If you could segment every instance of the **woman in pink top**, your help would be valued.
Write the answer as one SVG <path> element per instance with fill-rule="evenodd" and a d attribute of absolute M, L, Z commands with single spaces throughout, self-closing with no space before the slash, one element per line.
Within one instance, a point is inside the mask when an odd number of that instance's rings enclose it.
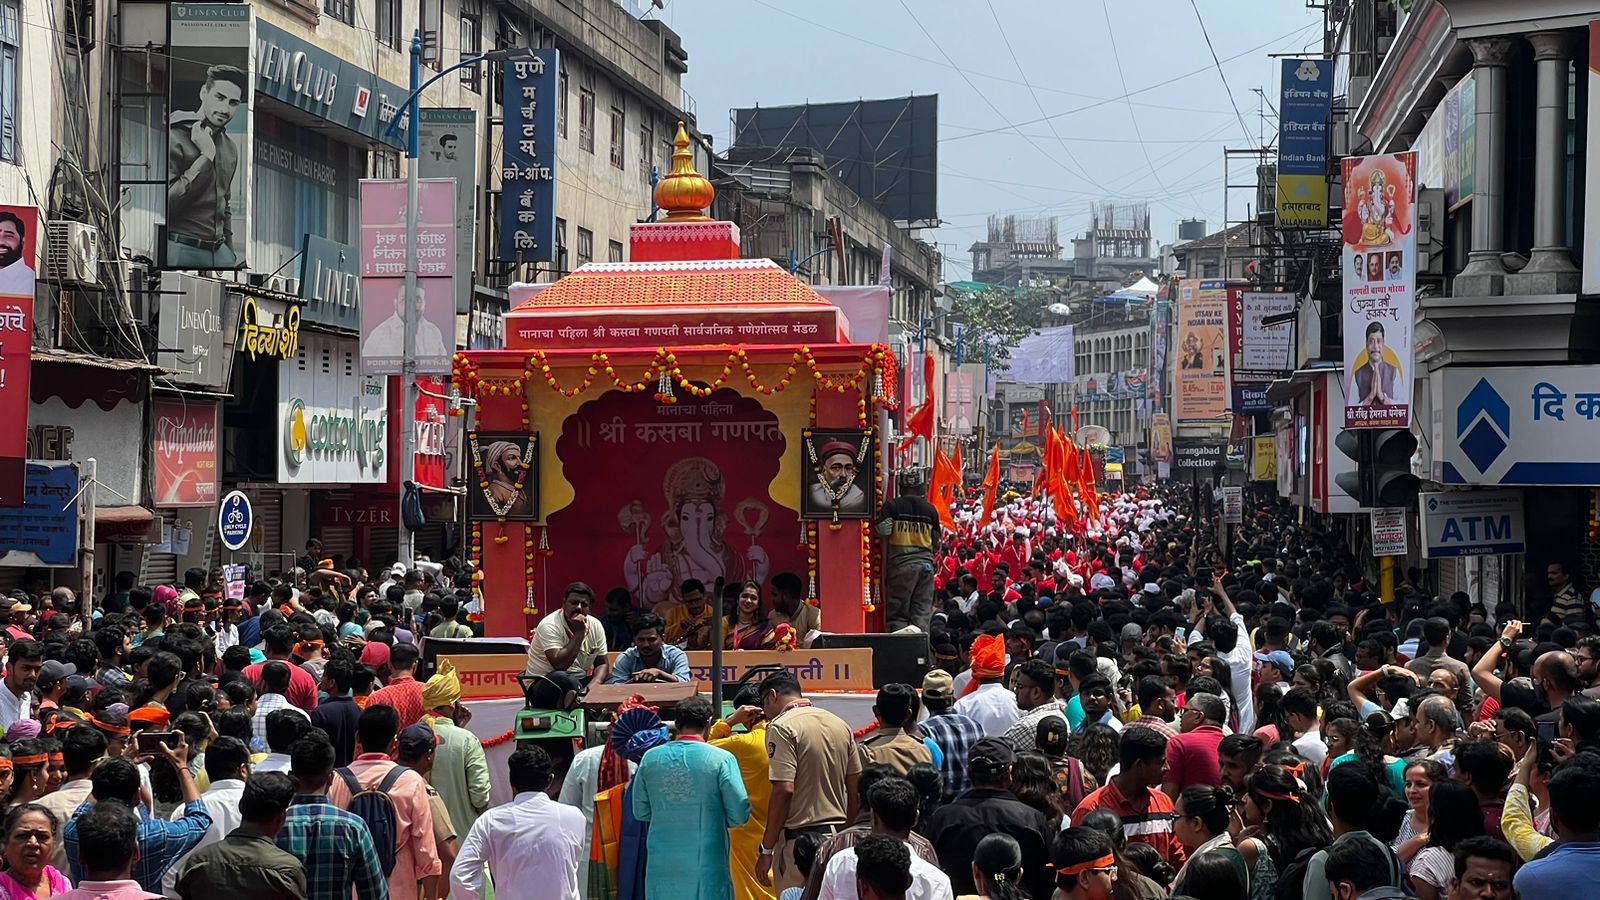
<path fill-rule="evenodd" d="M 52 856 L 58 824 L 53 814 L 42 806 L 29 803 L 12 808 L 4 822 L 5 857 L 8 869 L 0 875 L 0 897 L 4 900 L 42 900 L 71 890 L 71 885 L 64 875 L 48 863 Z"/>

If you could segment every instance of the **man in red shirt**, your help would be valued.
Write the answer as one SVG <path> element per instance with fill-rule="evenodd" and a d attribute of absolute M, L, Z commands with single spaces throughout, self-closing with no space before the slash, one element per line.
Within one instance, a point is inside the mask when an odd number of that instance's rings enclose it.
<path fill-rule="evenodd" d="M 420 651 L 415 644 L 408 643 L 397 643 L 391 648 L 390 657 L 391 674 L 384 687 L 371 694 L 366 707 L 389 706 L 396 708 L 400 718 L 400 729 L 403 730 L 420 721 L 424 712 L 422 697 L 424 685 L 413 677 L 420 658 Z"/>
<path fill-rule="evenodd" d="M 1000 561 L 1006 563 L 1013 576 L 1021 578 L 1026 569 L 1026 565 L 1031 556 L 1031 547 L 1028 539 L 1029 529 L 1022 525 L 1012 532 L 1011 539 L 1000 551 Z"/>
<path fill-rule="evenodd" d="M 268 662 L 275 661 L 285 662 L 290 671 L 290 680 L 286 698 L 294 706 L 308 713 L 318 706 L 318 689 L 317 680 L 291 658 L 295 640 L 294 632 L 287 623 L 280 622 L 265 629 L 262 634 L 265 654 Z M 267 662 L 262 662 L 247 666 L 243 672 L 259 692 L 262 687 L 261 673 Z"/>
<path fill-rule="evenodd" d="M 1222 698 L 1214 694 L 1198 693 L 1188 696 L 1179 720 L 1181 733 L 1169 741 L 1166 752 L 1168 770 L 1163 780 L 1162 791 L 1174 801 L 1183 789 L 1193 785 L 1221 786 L 1221 778 L 1218 748 L 1224 736 L 1223 723 L 1226 717 L 1226 708 Z"/>
<path fill-rule="evenodd" d="M 1151 728 L 1129 728 L 1121 735 L 1119 749 L 1120 773 L 1111 777 L 1108 784 L 1085 797 L 1072 814 L 1072 825 L 1080 825 L 1090 812 L 1104 808 L 1116 813 L 1122 821 L 1126 840 L 1149 844 L 1176 869 L 1181 867 L 1185 859 L 1184 849 L 1173 836 L 1171 825 L 1175 805 L 1172 799 L 1158 788 L 1164 780 L 1167 767 L 1167 738 Z"/>

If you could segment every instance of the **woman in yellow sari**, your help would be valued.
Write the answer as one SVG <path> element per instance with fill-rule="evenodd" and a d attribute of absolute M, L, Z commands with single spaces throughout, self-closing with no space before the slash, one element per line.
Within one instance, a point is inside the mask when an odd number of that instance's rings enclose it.
<path fill-rule="evenodd" d="M 711 744 L 732 753 L 737 761 L 741 777 L 750 800 L 751 816 L 744 824 L 730 830 L 730 864 L 736 900 L 776 900 L 773 890 L 760 884 L 756 877 L 755 866 L 761 841 L 764 835 L 771 793 L 769 757 L 766 745 L 766 724 L 762 719 L 762 708 L 755 704 L 759 696 L 751 685 L 735 697 L 736 711 L 727 720 L 714 723 L 709 734 Z M 748 727 L 748 732 L 735 734 L 732 729 L 740 725 Z"/>

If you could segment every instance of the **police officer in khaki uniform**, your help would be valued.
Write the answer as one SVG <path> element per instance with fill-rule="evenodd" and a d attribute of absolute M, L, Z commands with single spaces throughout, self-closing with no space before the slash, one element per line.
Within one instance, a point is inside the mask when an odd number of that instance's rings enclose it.
<path fill-rule="evenodd" d="M 861 755 L 848 725 L 839 717 L 804 700 L 798 679 L 789 672 L 771 674 L 760 686 L 761 703 L 768 723 L 767 735 L 772 791 L 766 826 L 756 866 L 758 880 L 781 891 L 791 887 L 803 887 L 804 881 L 793 862 L 793 842 L 806 831 L 832 836 L 855 817 L 858 779 L 862 768 Z"/>
<path fill-rule="evenodd" d="M 878 722 L 878 729 L 860 743 L 863 766 L 875 763 L 890 765 L 899 775 L 904 776 L 913 765 L 932 764 L 932 752 L 923 740 L 911 733 L 920 704 L 915 691 L 909 684 L 891 683 L 880 689 L 873 710 Z"/>

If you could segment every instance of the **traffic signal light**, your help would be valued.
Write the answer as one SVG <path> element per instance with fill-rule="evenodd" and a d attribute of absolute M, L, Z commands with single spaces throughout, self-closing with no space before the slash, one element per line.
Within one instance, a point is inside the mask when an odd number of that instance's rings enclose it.
<path fill-rule="evenodd" d="M 1419 480 L 1411 471 L 1411 459 L 1418 446 L 1417 438 L 1407 429 L 1380 429 L 1376 430 L 1346 430 L 1339 433 L 1334 442 L 1336 448 L 1356 463 L 1355 471 L 1337 474 L 1335 482 L 1364 508 L 1409 506 L 1415 504 L 1420 484 Z"/>
<path fill-rule="evenodd" d="M 1411 472 L 1411 460 L 1418 447 L 1418 439 L 1409 429 L 1385 429 L 1374 432 L 1372 488 L 1373 505 L 1381 507 L 1410 507 L 1416 504 L 1421 480 Z"/>

